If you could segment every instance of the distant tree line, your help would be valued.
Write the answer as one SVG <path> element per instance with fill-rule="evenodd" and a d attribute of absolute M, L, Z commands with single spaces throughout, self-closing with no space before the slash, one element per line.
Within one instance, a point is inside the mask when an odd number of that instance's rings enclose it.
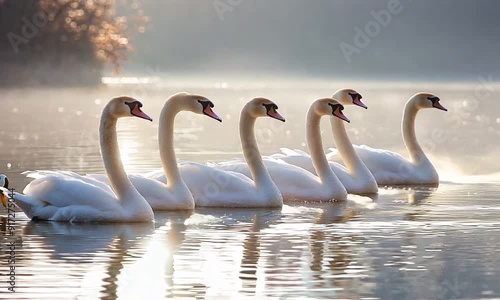
<path fill-rule="evenodd" d="M 100 83 L 102 71 L 106 65 L 112 65 L 117 73 L 122 62 L 126 60 L 127 54 L 131 49 L 130 39 L 134 32 L 144 32 L 147 19 L 144 15 L 138 0 L 109 0 L 0 0 L 0 86 L 55 85 L 91 85 Z M 115 6 L 118 4 L 122 5 L 128 17 L 116 17 Z"/>

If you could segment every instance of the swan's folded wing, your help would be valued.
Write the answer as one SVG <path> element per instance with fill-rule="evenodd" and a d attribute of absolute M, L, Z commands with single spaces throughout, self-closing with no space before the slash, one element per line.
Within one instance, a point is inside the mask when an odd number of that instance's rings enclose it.
<path fill-rule="evenodd" d="M 247 167 L 244 165 L 230 165 L 222 166 L 219 168 L 212 168 L 202 164 L 190 162 L 182 165 L 180 171 L 183 179 L 195 197 L 195 191 L 202 193 L 207 189 L 209 190 L 215 188 L 226 193 L 230 193 L 234 192 L 243 191 L 248 187 L 253 187 L 254 185 L 253 181 L 247 176 L 245 176 L 243 172 L 231 171 L 238 169 L 249 172 Z"/>
<path fill-rule="evenodd" d="M 398 168 L 402 165 L 407 165 L 408 161 L 404 157 L 399 154 L 392 151 L 381 149 L 377 149 L 364 145 L 354 146 L 356 152 L 360 158 L 367 166 L 372 172 L 377 170 L 392 171 L 397 172 Z"/>
<path fill-rule="evenodd" d="M 236 165 L 245 164 L 246 166 L 246 161 L 242 158 L 234 158 L 232 159 L 227 161 L 211 162 L 207 163 L 206 165 L 210 167 L 217 167 L 226 170 L 227 168 L 228 167 Z"/>
<path fill-rule="evenodd" d="M 314 174 L 315 174 L 315 171 L 312 162 L 312 160 L 310 156 L 299 155 L 295 155 L 293 156 L 289 156 L 282 159 L 284 162 L 301 168 L 306 170 Z"/>
<path fill-rule="evenodd" d="M 114 193 L 109 186 L 99 181 L 89 177 L 79 175 L 75 173 L 59 172 L 50 171 L 48 172 L 40 172 L 36 175 L 38 178 L 27 185 L 24 190 L 24 194 L 33 198 L 45 204 L 45 206 L 49 205 L 57 207 L 64 207 L 76 205 L 81 206 L 88 206 L 105 210 L 110 210 L 117 209 L 118 202 Z M 44 177 L 40 177 L 43 173 Z"/>
<path fill-rule="evenodd" d="M 51 178 L 54 180 L 59 180 L 63 182 L 75 180 L 73 181 L 81 182 L 99 189 L 103 192 L 114 196 L 115 195 L 109 184 L 109 180 L 108 180 L 106 175 L 95 175 L 99 178 L 93 178 L 87 175 L 83 176 L 77 173 L 70 171 L 56 171 L 39 170 L 35 171 L 26 171 L 21 174 L 23 174 L 30 178 L 36 179 L 30 183 L 31 188 L 33 188 L 37 185 L 46 181 L 37 181 L 37 179 Z M 26 188 L 24 191 L 25 195 L 27 193 Z"/>
<path fill-rule="evenodd" d="M 165 183 L 161 181 L 149 178 L 144 175 L 140 174 L 131 174 L 127 176 L 131 182 L 134 186 L 139 192 L 146 200 L 151 199 L 161 199 L 166 197 L 166 193 L 168 193 L 168 189 Z M 168 201 L 168 198 L 163 200 Z"/>
<path fill-rule="evenodd" d="M 294 149 L 295 152 L 299 155 L 303 156 L 310 157 L 309 153 L 306 152 L 302 150 L 298 149 Z"/>
<path fill-rule="evenodd" d="M 105 174 L 89 174 L 85 175 L 100 182 L 108 186 L 110 186 L 110 182 L 108 176 Z"/>
<path fill-rule="evenodd" d="M 288 148 L 282 147 L 284 148 L 280 148 L 280 150 L 284 155 L 289 156 L 298 155 L 298 153 L 294 150 Z"/>
<path fill-rule="evenodd" d="M 250 176 L 250 172 L 246 163 L 243 159 L 236 158 L 236 159 L 228 161 L 221 162 L 217 162 L 214 166 L 207 165 L 206 167 L 216 170 L 217 172 L 212 171 L 209 169 L 204 169 L 204 171 L 213 174 L 217 174 L 220 176 L 230 177 L 233 176 L 239 177 L 240 179 L 247 180 Z"/>
<path fill-rule="evenodd" d="M 335 162 L 342 164 L 343 164 L 343 160 L 340 155 L 340 154 L 336 148 L 329 148 L 329 151 L 331 152 L 326 153 L 326 156 L 327 160 Z M 355 145 L 352 146 L 356 147 Z"/>
<path fill-rule="evenodd" d="M 218 162 L 214 161 L 208 161 L 204 164 L 210 167 L 219 167 L 219 166 Z"/>
<path fill-rule="evenodd" d="M 273 154 L 267 157 L 269 157 L 275 159 L 281 159 L 287 156 L 281 153 L 276 153 L 274 154 Z"/>

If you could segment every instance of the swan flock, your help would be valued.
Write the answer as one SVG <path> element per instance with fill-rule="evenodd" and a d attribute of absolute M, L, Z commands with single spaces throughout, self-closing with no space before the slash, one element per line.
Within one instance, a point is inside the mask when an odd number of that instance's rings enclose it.
<path fill-rule="evenodd" d="M 261 156 L 254 131 L 258 118 L 270 118 L 285 123 L 285 119 L 278 111 L 278 105 L 268 98 L 253 98 L 241 110 L 239 128 L 243 157 L 226 161 L 201 163 L 195 162 L 178 162 L 174 149 L 174 121 L 178 112 L 187 111 L 221 122 L 221 118 L 213 111 L 214 103 L 204 96 L 186 93 L 177 93 L 167 99 L 160 113 L 158 139 L 162 168 L 143 174 L 127 174 L 121 161 L 116 129 L 118 119 L 132 117 L 152 121 L 150 117 L 142 111 L 143 104 L 134 98 L 123 96 L 111 99 L 104 108 L 100 119 L 99 134 L 100 148 L 106 174 L 90 174 L 82 175 L 69 171 L 27 171 L 22 173 L 33 179 L 21 193 L 10 191 L 8 178 L 0 173 L 0 200 L 5 208 L 10 198 L 30 219 L 70 222 L 152 222 L 156 210 L 189 210 L 198 207 L 280 207 L 287 202 L 300 201 L 304 202 L 346 200 L 348 194 L 368 195 L 377 193 L 379 185 L 439 185 L 439 175 L 417 140 L 415 130 L 415 117 L 420 109 L 431 108 L 447 111 L 441 104 L 438 97 L 429 93 L 417 93 L 408 100 L 404 108 L 401 127 L 403 140 L 408 153 L 409 159 L 391 151 L 352 144 L 344 126 L 351 121 L 343 112 L 346 106 L 356 106 L 367 109 L 360 93 L 351 89 L 340 89 L 331 97 L 321 98 L 312 103 L 305 117 L 307 146 L 308 152 L 296 149 L 281 148 L 280 152 L 267 156 Z M 320 128 L 321 117 L 328 117 L 336 146 L 325 153 Z"/>

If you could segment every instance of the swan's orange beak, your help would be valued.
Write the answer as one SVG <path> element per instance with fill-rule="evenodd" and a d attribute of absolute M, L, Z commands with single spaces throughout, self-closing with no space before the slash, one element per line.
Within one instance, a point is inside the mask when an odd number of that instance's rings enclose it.
<path fill-rule="evenodd" d="M 434 107 L 441 110 L 446 111 L 448 110 L 437 101 L 435 101 L 433 105 L 433 107 Z"/>
<path fill-rule="evenodd" d="M 7 208 L 7 204 L 8 200 L 6 195 L 5 195 L 3 191 L 0 191 L 0 197 L 2 204 L 5 208 Z"/>
<path fill-rule="evenodd" d="M 146 114 L 140 109 L 139 105 L 137 105 L 131 110 L 131 114 L 137 117 L 151 121 L 153 121 L 151 117 L 150 117 Z"/>
<path fill-rule="evenodd" d="M 342 112 L 340 108 L 338 108 L 334 111 L 333 115 L 349 123 L 350 123 L 350 121 Z"/>
<path fill-rule="evenodd" d="M 268 114 L 271 117 L 275 119 L 279 120 L 283 122 L 285 122 L 285 118 L 278 113 L 274 107 L 271 107 L 268 111 L 267 115 Z"/>
<path fill-rule="evenodd" d="M 222 122 L 222 120 L 212 109 L 208 104 L 205 109 L 203 111 L 204 114 L 220 122 Z"/>

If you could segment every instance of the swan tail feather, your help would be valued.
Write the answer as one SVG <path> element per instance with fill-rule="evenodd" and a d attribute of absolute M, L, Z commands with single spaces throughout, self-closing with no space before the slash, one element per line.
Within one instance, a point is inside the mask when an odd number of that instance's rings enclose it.
<path fill-rule="evenodd" d="M 294 150 L 297 154 L 309 157 L 311 156 L 306 152 L 302 150 L 298 149 L 294 149 Z"/>
<path fill-rule="evenodd" d="M 282 159 L 286 157 L 287 156 L 281 153 L 277 153 L 273 154 L 267 157 L 274 159 Z"/>
<path fill-rule="evenodd" d="M 12 193 L 12 192 L 4 188 L 0 188 L 1 192 L 9 199 L 14 199 L 14 204 L 22 210 L 28 217 L 28 218 L 32 219 L 38 209 L 47 205 L 47 203 L 17 192 Z"/>
<path fill-rule="evenodd" d="M 212 167 L 220 167 L 218 163 L 214 161 L 208 161 L 204 164 L 207 166 Z"/>
<path fill-rule="evenodd" d="M 289 156 L 297 155 L 297 152 L 291 149 L 283 147 L 284 148 L 280 148 L 280 150 L 284 155 Z"/>

